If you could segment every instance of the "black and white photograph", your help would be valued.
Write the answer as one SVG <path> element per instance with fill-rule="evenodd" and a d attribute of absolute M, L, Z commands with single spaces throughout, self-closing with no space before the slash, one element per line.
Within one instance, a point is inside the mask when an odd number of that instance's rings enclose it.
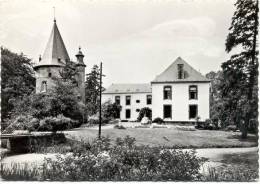
<path fill-rule="evenodd" d="M 0 0 L 1 115 L 0 182 L 40 181 L 51 182 L 55 181 L 88 182 L 259 182 L 258 116 L 259 92 L 258 82 L 259 70 L 258 54 L 259 6 L 258 0 Z"/>

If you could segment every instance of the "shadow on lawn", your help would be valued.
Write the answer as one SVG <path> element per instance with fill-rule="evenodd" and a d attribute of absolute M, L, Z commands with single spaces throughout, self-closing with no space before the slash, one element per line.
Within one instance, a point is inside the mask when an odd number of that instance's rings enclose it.
<path fill-rule="evenodd" d="M 237 139 L 242 142 L 251 142 L 256 143 L 256 147 L 258 144 L 258 139 L 257 135 L 253 134 L 249 134 L 247 138 L 248 139 L 243 139 L 242 140 L 241 135 L 235 134 L 237 135 L 231 135 L 226 138 L 229 139 Z"/>

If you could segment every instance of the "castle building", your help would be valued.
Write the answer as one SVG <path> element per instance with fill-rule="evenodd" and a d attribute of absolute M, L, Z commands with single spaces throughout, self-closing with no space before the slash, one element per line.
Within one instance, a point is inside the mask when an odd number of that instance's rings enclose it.
<path fill-rule="evenodd" d="M 140 109 L 144 107 L 149 107 L 152 111 L 152 119 L 159 117 L 169 122 L 195 122 L 197 117 L 200 117 L 200 121 L 204 121 L 209 118 L 209 99 L 210 81 L 199 72 L 192 67 L 185 61 L 182 58 L 178 57 L 169 67 L 148 84 L 113 84 L 106 89 L 103 93 L 102 102 L 108 101 L 115 102 L 121 105 L 122 109 L 118 116 L 118 118 L 125 120 L 136 120 L 138 116 Z"/>
<path fill-rule="evenodd" d="M 73 62 L 76 67 L 77 73 L 75 77 L 78 86 L 76 90 L 78 99 L 84 103 L 85 101 L 85 69 L 86 65 L 84 63 L 84 55 L 79 47 L 79 52 L 75 55 L 76 57 L 76 62 L 71 61 L 64 43 L 60 33 L 55 19 L 54 18 L 54 23 L 48 42 L 43 55 L 39 57 L 39 61 L 34 65 L 34 69 L 36 74 L 36 93 L 42 93 L 46 92 L 50 89 L 55 85 L 53 78 L 60 78 L 60 73 L 61 69 L 65 66 L 67 62 Z"/>

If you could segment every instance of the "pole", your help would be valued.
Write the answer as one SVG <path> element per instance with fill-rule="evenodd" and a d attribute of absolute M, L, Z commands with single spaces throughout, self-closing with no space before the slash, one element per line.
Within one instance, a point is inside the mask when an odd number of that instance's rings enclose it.
<path fill-rule="evenodd" d="M 100 102 L 99 107 L 99 128 L 98 137 L 100 140 L 101 136 L 101 125 L 102 121 L 101 112 L 102 108 L 101 110 L 101 105 L 102 101 L 101 103 L 102 93 L 102 61 L 100 64 L 100 92 L 99 90 L 100 99 L 99 104 Z"/>

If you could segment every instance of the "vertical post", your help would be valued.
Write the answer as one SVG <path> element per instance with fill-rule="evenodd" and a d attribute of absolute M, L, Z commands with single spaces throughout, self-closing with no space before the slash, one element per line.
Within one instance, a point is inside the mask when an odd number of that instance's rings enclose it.
<path fill-rule="evenodd" d="M 101 136 L 101 127 L 102 119 L 101 112 L 102 114 L 101 110 L 102 111 L 101 107 L 102 101 L 101 103 L 102 95 L 102 61 L 100 64 L 100 88 L 99 95 L 100 99 L 99 104 L 100 102 L 99 107 L 99 128 L 98 137 L 100 140 Z"/>

